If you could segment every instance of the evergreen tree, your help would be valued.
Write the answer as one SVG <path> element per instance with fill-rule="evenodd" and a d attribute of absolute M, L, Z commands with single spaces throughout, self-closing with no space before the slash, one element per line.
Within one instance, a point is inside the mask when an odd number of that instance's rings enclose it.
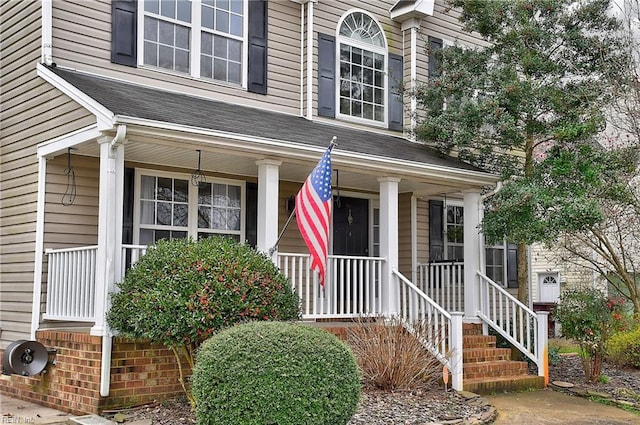
<path fill-rule="evenodd" d="M 533 176 L 536 156 L 552 146 L 570 146 L 588 139 L 602 130 L 605 125 L 604 107 L 608 104 L 611 82 L 622 78 L 616 67 L 625 62 L 619 30 L 620 23 L 610 12 L 611 0 L 520 0 L 500 1 L 478 0 L 450 0 L 451 7 L 460 12 L 459 18 L 466 31 L 479 34 L 486 42 L 486 46 L 470 47 L 457 44 L 435 52 L 440 65 L 440 75 L 420 86 L 415 94 L 425 112 L 416 130 L 417 137 L 444 153 L 457 155 L 462 160 L 500 174 L 505 180 L 505 190 L 520 179 Z M 528 303 L 528 266 L 527 245 L 531 240 L 521 226 L 527 226 L 526 222 L 515 217 L 503 216 L 504 225 L 500 234 L 484 231 L 490 242 L 508 240 L 518 244 L 518 299 Z M 493 214 L 502 214 L 498 208 L 486 211 L 485 220 Z"/>

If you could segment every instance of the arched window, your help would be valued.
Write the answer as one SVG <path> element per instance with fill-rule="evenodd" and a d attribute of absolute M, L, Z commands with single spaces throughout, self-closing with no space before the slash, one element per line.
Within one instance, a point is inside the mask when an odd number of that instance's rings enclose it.
<path fill-rule="evenodd" d="M 387 53 L 385 37 L 381 27 L 373 18 L 363 12 L 355 11 L 346 15 L 340 24 L 338 34 L 339 79 L 338 90 L 338 114 L 344 117 L 351 117 L 357 120 L 372 121 L 382 124 L 386 123 L 386 98 L 387 82 L 386 78 L 387 60 Z"/>

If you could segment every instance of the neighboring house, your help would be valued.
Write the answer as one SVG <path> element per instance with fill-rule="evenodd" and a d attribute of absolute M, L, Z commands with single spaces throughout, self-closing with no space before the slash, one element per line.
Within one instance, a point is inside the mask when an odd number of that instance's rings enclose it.
<path fill-rule="evenodd" d="M 307 250 L 295 226 L 289 226 L 272 258 L 291 279 L 301 297 L 303 320 L 352 318 L 366 314 L 402 317 L 409 330 L 414 319 L 429 322 L 445 341 L 429 348 L 451 369 L 453 388 L 461 389 L 486 376 L 462 363 L 462 322 L 481 323 L 505 335 L 537 363 L 543 376 L 544 320 L 518 304 L 501 288 L 510 281 L 510 246 L 484 247 L 479 231 L 483 191 L 496 185 L 497 177 L 437 153 L 411 140 L 417 103 L 401 90 L 436 71 L 426 48 L 457 40 L 473 45 L 482 41 L 461 31 L 455 15 L 439 1 L 246 1 L 125 1 L 46 0 L 1 3 L 0 10 L 2 53 L 0 180 L 1 187 L 0 350 L 21 339 L 41 341 L 56 361 L 47 374 L 31 377 L 5 376 L 0 379 L 0 391 L 77 412 L 95 412 L 107 407 L 144 402 L 181 392 L 170 352 L 147 344 L 112 337 L 105 321 L 109 294 L 146 247 L 158 239 L 228 235 L 270 253 L 293 207 L 293 198 L 333 137 L 334 201 L 327 283 L 323 292 L 309 271 Z"/>

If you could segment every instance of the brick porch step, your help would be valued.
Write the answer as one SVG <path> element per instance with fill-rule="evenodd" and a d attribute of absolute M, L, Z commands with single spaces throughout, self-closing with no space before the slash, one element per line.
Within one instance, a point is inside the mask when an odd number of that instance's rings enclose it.
<path fill-rule="evenodd" d="M 503 392 L 522 391 L 532 389 L 540 389 L 544 388 L 544 377 L 532 375 L 521 375 L 517 376 L 499 377 L 479 379 L 464 379 L 463 387 L 465 391 L 469 391 L 478 394 L 489 394 Z"/>
<path fill-rule="evenodd" d="M 507 348 L 490 348 L 485 347 L 481 348 L 465 348 L 463 351 L 463 363 L 472 363 L 492 361 L 507 360 L 511 360 L 511 349 Z"/>
<path fill-rule="evenodd" d="M 528 366 L 526 362 L 502 360 L 498 361 L 492 361 L 469 363 L 463 364 L 463 374 L 464 380 L 471 379 L 493 378 L 511 376 L 526 375 Z"/>
<path fill-rule="evenodd" d="M 496 344 L 496 336 L 480 335 L 463 335 L 463 349 L 488 348 L 495 348 Z"/>

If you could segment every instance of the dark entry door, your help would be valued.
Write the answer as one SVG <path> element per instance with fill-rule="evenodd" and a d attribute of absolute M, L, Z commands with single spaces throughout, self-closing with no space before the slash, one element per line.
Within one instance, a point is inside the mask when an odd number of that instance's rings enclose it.
<path fill-rule="evenodd" d="M 333 205 L 333 255 L 368 256 L 369 240 L 368 236 L 369 222 L 369 201 L 365 199 L 342 197 Z M 358 272 L 357 262 L 348 260 L 339 260 L 334 263 L 333 277 L 337 298 L 337 313 L 358 313 L 362 306 L 362 300 L 365 295 L 365 285 L 358 280 L 363 277 Z"/>
<path fill-rule="evenodd" d="M 368 256 L 368 252 L 369 242 L 368 237 L 369 201 L 365 199 L 342 197 L 337 199 L 333 206 L 333 254 L 338 255 L 363 256 Z"/>

